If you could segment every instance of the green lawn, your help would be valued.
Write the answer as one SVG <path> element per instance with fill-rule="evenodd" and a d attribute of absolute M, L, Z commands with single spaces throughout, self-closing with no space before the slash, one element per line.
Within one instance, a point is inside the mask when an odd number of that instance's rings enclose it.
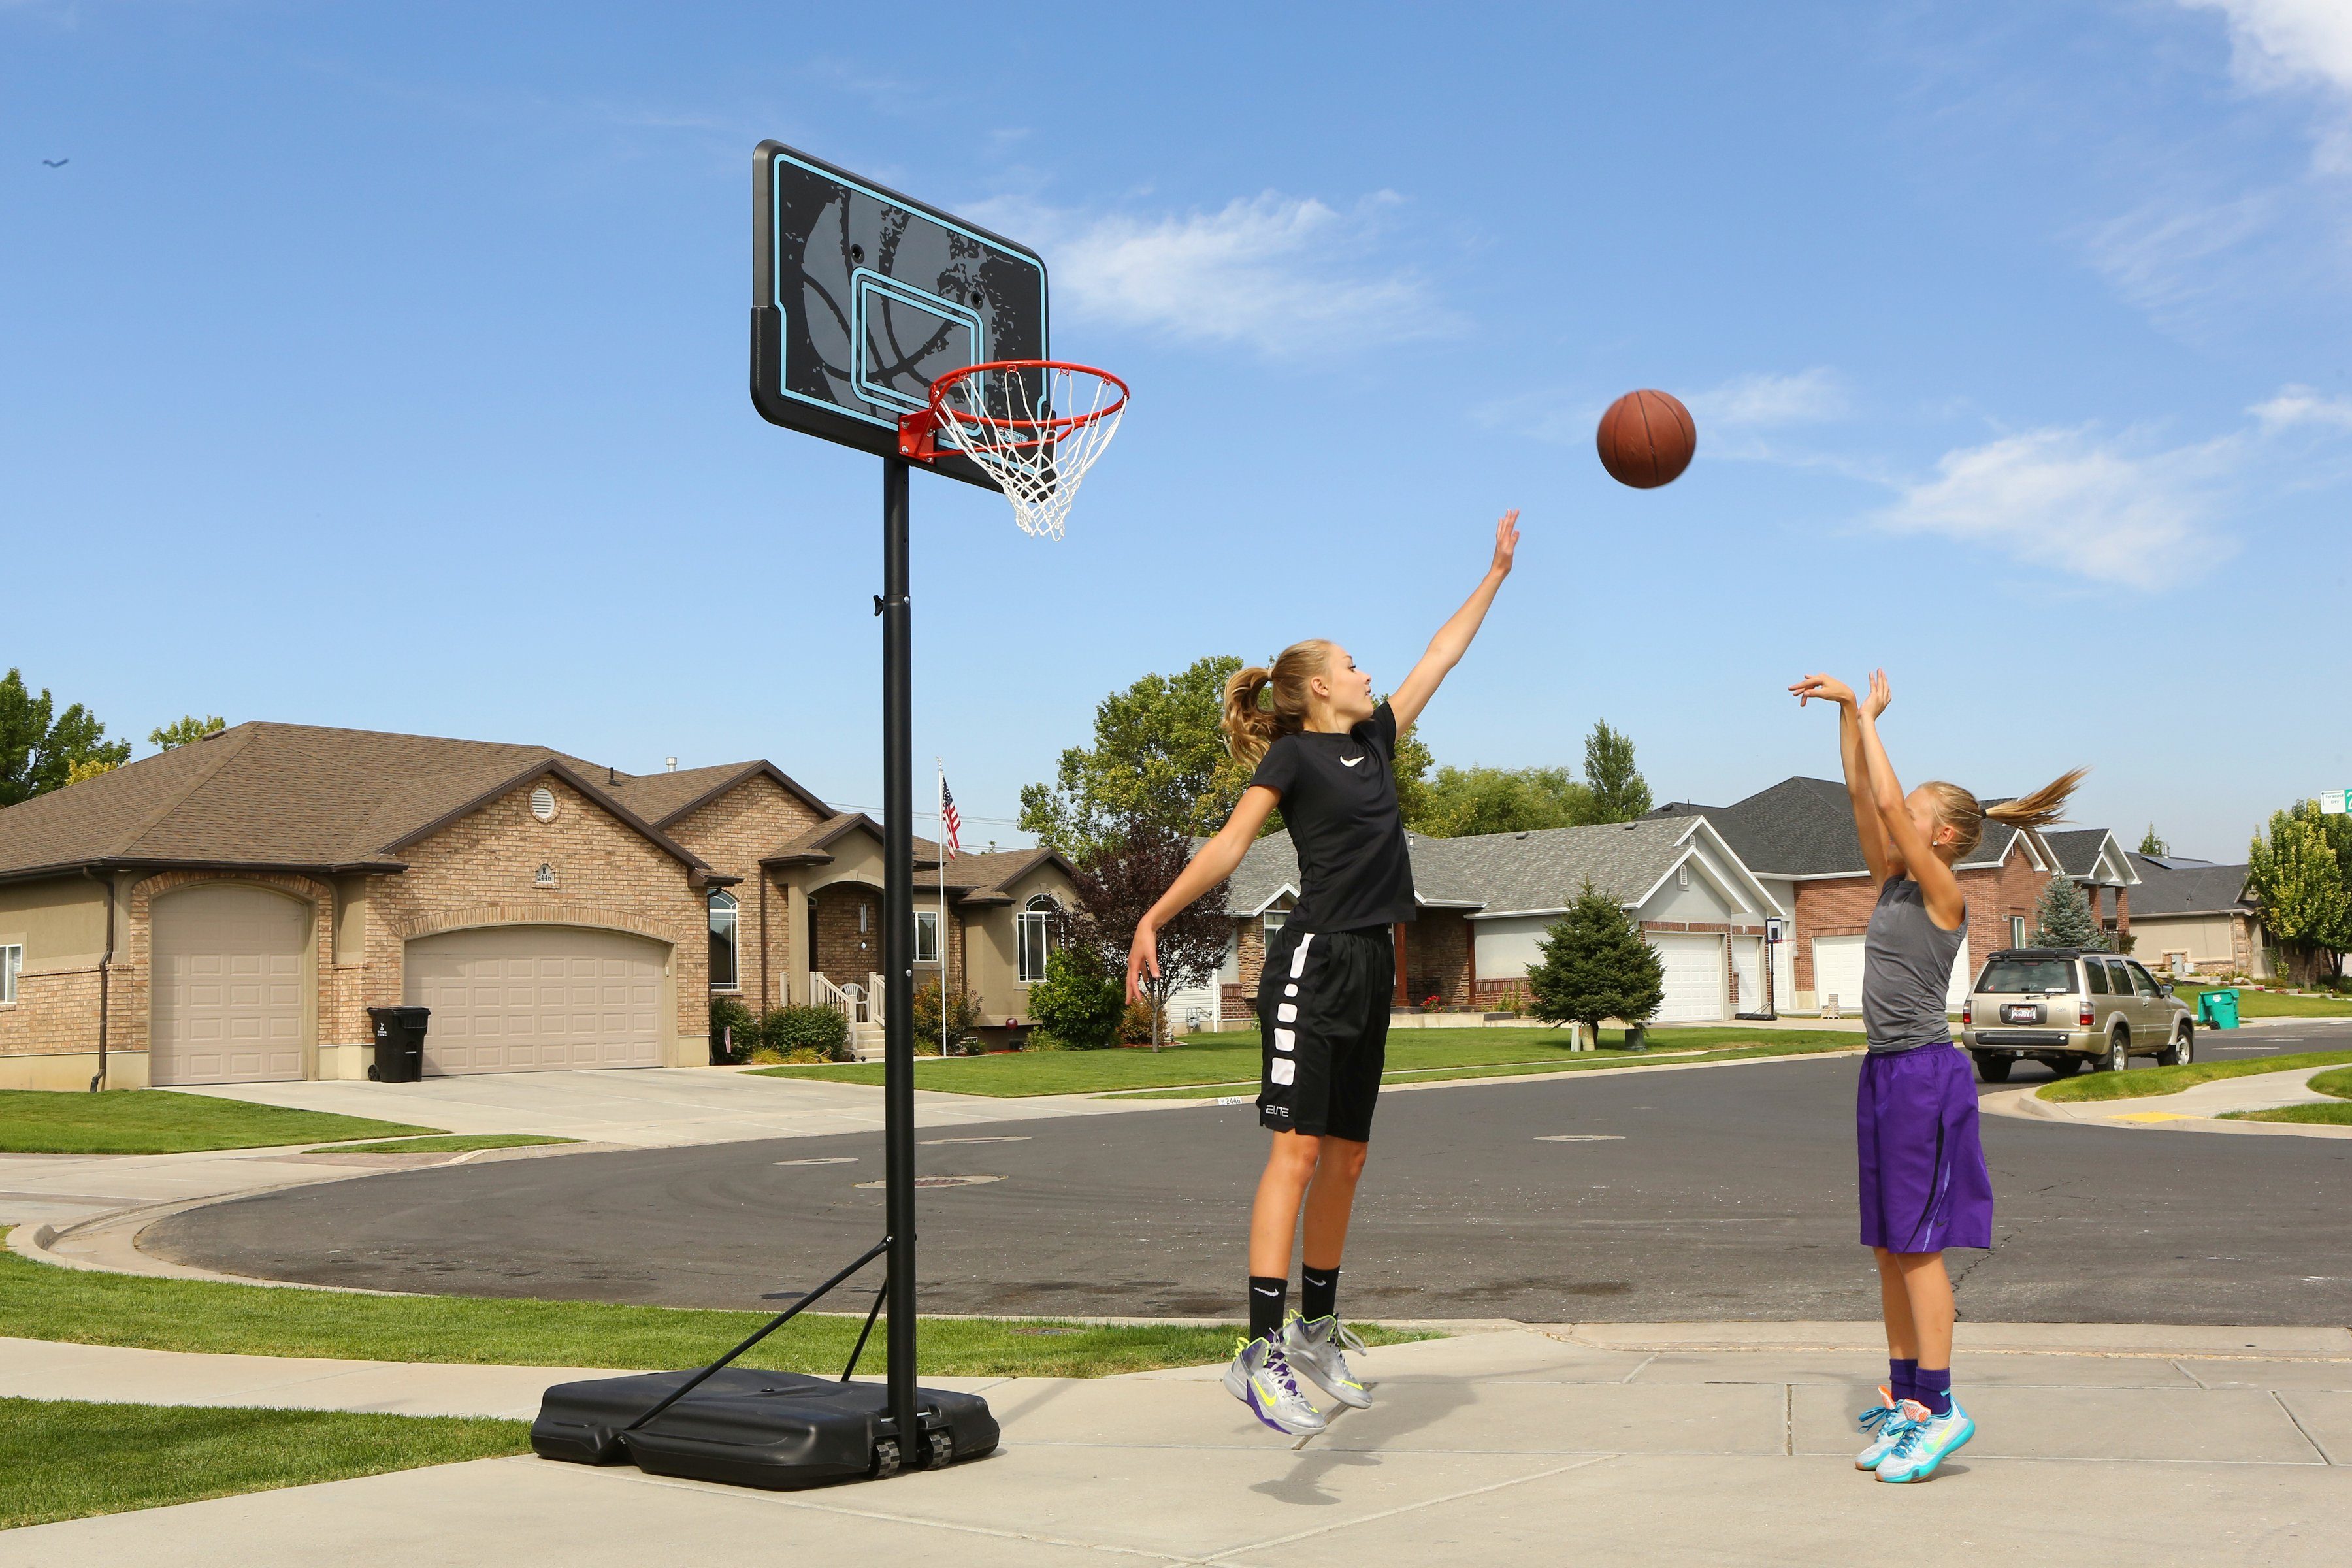
<path fill-rule="evenodd" d="M 2041 1099 L 2051 1101 L 2103 1100 L 2166 1095 L 2217 1079 L 2352 1062 L 2352 1050 L 2293 1054 L 2233 1061 L 2204 1061 L 2175 1067 L 2152 1067 L 2116 1073 L 2097 1073 L 2059 1080 L 2046 1085 L 2037 1091 Z"/>
<path fill-rule="evenodd" d="M 452 1152 L 578 1142 L 572 1139 L 526 1134 L 457 1134 L 353 1144 L 336 1144 L 311 1152 Z"/>
<path fill-rule="evenodd" d="M 2352 1100 L 2280 1107 L 2267 1110 L 2222 1113 L 2222 1119 L 2326 1125 L 2352 1126 Z"/>
<path fill-rule="evenodd" d="M 90 1154 L 145 1154 L 267 1146 L 439 1132 L 429 1127 L 268 1106 L 163 1089 L 92 1092 L 0 1091 L 0 1152 Z"/>
<path fill-rule="evenodd" d="M 2294 1016 L 2352 1016 L 2352 997 L 2292 995 L 2238 987 L 2241 1017 Z M 2207 987 L 2188 984 L 2175 985 L 2175 995 L 2189 1006 L 2193 1016 L 2198 1009 L 2198 997 Z"/>
<path fill-rule="evenodd" d="M 1206 1093 L 1256 1085 L 1262 1048 L 1255 1030 L 1191 1036 L 1161 1050 L 1026 1051 L 972 1058 L 918 1058 L 917 1084 L 921 1089 L 993 1097 L 1109 1093 L 1198 1088 Z M 1384 1082 L 1398 1083 L 1424 1079 L 1526 1073 L 1627 1065 L 1677 1052 L 1730 1052 L 1756 1055 L 1861 1048 L 1860 1034 L 1828 1030 L 1763 1030 L 1728 1026 L 1649 1030 L 1647 1055 L 1625 1053 L 1619 1031 L 1604 1031 L 1598 1052 L 1570 1052 L 1566 1031 L 1539 1027 L 1402 1029 L 1389 1035 Z M 869 1084 L 884 1081 L 881 1063 L 762 1068 L 755 1076 L 815 1079 Z"/>
<path fill-rule="evenodd" d="M 213 1408 L 0 1398 L 0 1530 L 529 1451 L 529 1426 L 519 1421 L 236 1407 Z"/>
<path fill-rule="evenodd" d="M 380 1296 L 162 1279 L 59 1268 L 0 1251 L 0 1336 L 187 1352 L 465 1363 L 661 1369 L 706 1363 L 746 1336 L 771 1314 L 529 1300 L 432 1296 Z M 927 1376 L 1092 1376 L 1219 1362 L 1230 1357 L 1237 1330 L 1231 1326 L 1102 1326 L 1038 1320 L 924 1319 L 919 1368 Z M 862 1325 L 861 1316 L 809 1314 L 794 1321 L 744 1358 L 744 1365 L 838 1375 Z M 1354 1325 L 1373 1344 L 1433 1337 Z M 861 1367 L 878 1374 L 881 1331 L 878 1327 Z M 852 1291 L 829 1303 L 863 1309 L 872 1294 Z"/>
<path fill-rule="evenodd" d="M 2352 1067 L 2319 1074 L 2307 1080 L 2307 1087 L 2315 1092 L 2352 1100 Z"/>

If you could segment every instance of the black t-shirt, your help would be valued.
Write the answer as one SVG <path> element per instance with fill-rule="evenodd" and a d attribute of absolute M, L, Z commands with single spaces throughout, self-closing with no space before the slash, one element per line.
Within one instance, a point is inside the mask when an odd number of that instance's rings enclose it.
<path fill-rule="evenodd" d="M 1391 767 L 1397 731 L 1394 713 L 1384 700 L 1371 718 L 1345 733 L 1301 732 L 1278 737 L 1260 762 L 1250 784 L 1275 789 L 1301 869 L 1300 898 L 1287 922 L 1313 931 L 1335 932 L 1415 919 L 1412 872 Z"/>

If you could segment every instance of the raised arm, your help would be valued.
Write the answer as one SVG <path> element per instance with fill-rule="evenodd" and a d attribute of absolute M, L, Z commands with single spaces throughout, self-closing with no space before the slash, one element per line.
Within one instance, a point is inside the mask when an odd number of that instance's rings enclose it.
<path fill-rule="evenodd" d="M 1263 785 L 1249 786 L 1221 830 L 1198 850 L 1168 890 L 1153 905 L 1139 925 L 1131 943 L 1127 968 L 1127 994 L 1130 1001 L 1142 1001 L 1141 976 L 1148 973 L 1155 981 L 1160 975 L 1155 948 L 1158 929 L 1169 919 L 1232 875 L 1279 800 L 1276 791 Z"/>
<path fill-rule="evenodd" d="M 1884 884 L 1892 868 L 1885 833 L 1872 795 L 1867 765 L 1864 758 L 1857 700 L 1850 686 L 1824 674 L 1818 674 L 1793 684 L 1789 689 L 1799 698 L 1801 707 L 1812 699 L 1831 701 L 1839 706 L 1842 767 L 1864 862 L 1874 886 Z"/>
<path fill-rule="evenodd" d="M 1412 724 L 1448 673 L 1460 660 L 1474 639 L 1502 582 L 1511 571 L 1518 534 L 1517 527 L 1517 509 L 1506 511 L 1496 524 L 1494 555 L 1484 579 L 1459 610 L 1440 629 L 1419 661 L 1388 700 L 1401 734 Z"/>
<path fill-rule="evenodd" d="M 1862 746 L 1876 813 L 1895 848 L 1901 853 L 1908 874 L 1919 885 L 1923 902 L 1932 921 L 1941 930 L 1953 931 L 1960 927 L 1965 903 L 1955 875 L 1914 818 L 1876 728 L 1876 720 L 1891 700 L 1891 691 L 1883 670 L 1874 672 L 1869 698 L 1858 706 Z"/>

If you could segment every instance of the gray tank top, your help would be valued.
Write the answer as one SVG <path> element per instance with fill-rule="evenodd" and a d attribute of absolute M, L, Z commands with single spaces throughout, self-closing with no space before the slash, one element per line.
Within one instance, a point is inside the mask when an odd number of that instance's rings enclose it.
<path fill-rule="evenodd" d="M 1898 1052 L 1927 1045 L 1949 1045 L 1952 1037 L 1947 1010 L 1948 985 L 1955 960 L 1965 941 L 1967 922 L 1948 932 L 1936 926 L 1926 909 L 1917 882 L 1902 876 L 1884 883 L 1866 933 L 1862 1005 L 1868 1048 L 1873 1053 Z"/>

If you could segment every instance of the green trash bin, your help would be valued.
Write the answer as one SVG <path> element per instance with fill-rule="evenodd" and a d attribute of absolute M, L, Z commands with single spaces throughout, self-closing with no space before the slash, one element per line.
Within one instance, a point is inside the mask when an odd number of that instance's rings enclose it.
<path fill-rule="evenodd" d="M 2240 1028 L 2239 996 L 2235 988 L 2217 988 L 2201 992 L 2199 1000 L 2199 1020 L 2207 1027 L 2227 1030 Z"/>

